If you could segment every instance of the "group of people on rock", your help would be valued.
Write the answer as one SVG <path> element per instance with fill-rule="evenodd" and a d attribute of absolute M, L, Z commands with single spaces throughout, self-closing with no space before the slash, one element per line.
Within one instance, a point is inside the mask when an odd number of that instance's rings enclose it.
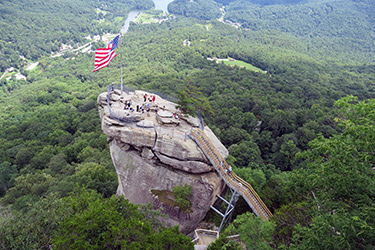
<path fill-rule="evenodd" d="M 155 102 L 156 98 L 156 97 L 157 96 L 153 95 L 148 96 L 147 92 L 143 97 L 144 97 L 144 101 L 145 103 L 148 99 L 149 102 Z"/>
<path fill-rule="evenodd" d="M 151 107 L 152 103 L 155 103 L 156 97 L 155 95 L 148 95 L 146 92 L 146 95 L 145 93 L 143 97 L 144 99 L 144 104 L 142 104 L 142 113 L 143 113 L 145 109 L 147 113 L 151 111 Z M 158 105 L 153 104 L 155 105 L 153 105 L 154 108 L 154 110 L 157 114 L 158 110 Z M 148 101 L 149 101 L 149 103 L 145 103 Z"/>
<path fill-rule="evenodd" d="M 128 101 L 127 99 L 125 102 L 124 110 L 129 110 L 133 112 L 134 110 L 131 105 L 131 100 Z"/>
<path fill-rule="evenodd" d="M 131 100 L 126 100 L 125 103 L 124 110 L 129 110 L 132 112 L 139 112 L 144 113 L 146 110 L 146 112 L 150 112 L 152 110 L 156 112 L 154 113 L 158 113 L 159 110 L 159 106 L 155 104 L 156 96 L 154 95 L 148 95 L 147 93 L 143 95 L 144 102 L 142 105 L 138 104 L 136 105 L 136 109 L 135 109 L 130 105 L 132 105 Z M 181 114 L 175 113 L 174 112 L 173 116 L 175 119 L 179 119 Z M 161 110 L 165 111 L 165 106 L 161 106 L 163 107 L 160 107 Z"/>
<path fill-rule="evenodd" d="M 151 111 L 151 103 L 156 101 L 156 97 L 157 96 L 153 95 L 148 96 L 148 94 L 144 94 L 143 99 L 144 97 L 144 103 L 141 105 L 137 104 L 136 107 L 136 111 L 131 105 L 131 100 L 126 100 L 125 103 L 124 110 L 129 110 L 132 112 L 137 111 L 135 112 L 140 112 L 144 113 L 145 109 L 147 112 Z M 158 107 L 157 105 L 153 105 L 156 113 L 158 112 Z M 145 103 L 148 101 L 149 101 L 149 103 Z M 164 107 L 165 109 L 165 106 Z"/>

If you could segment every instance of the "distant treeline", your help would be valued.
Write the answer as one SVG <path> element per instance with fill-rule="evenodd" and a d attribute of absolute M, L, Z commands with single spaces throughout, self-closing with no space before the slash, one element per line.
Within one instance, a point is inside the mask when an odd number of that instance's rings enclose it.
<path fill-rule="evenodd" d="M 223 233 L 212 249 L 241 249 L 236 243 L 227 239 L 227 235 L 239 234 L 247 248 L 264 249 L 348 249 L 372 249 L 375 245 L 375 209 L 374 153 L 375 65 L 361 60 L 359 56 L 352 60 L 342 60 L 347 54 L 323 50 L 310 51 L 311 45 L 286 32 L 267 30 L 238 30 L 224 23 L 177 16 L 177 18 L 158 24 L 141 25 L 133 24 L 123 38 L 123 63 L 124 83 L 137 89 L 146 89 L 173 95 L 182 91 L 198 96 L 209 112 L 203 113 L 205 121 L 229 150 L 228 161 L 239 176 L 251 184 L 274 214 L 270 221 L 263 221 L 244 212 L 251 210 L 241 198 L 236 207 L 234 221 Z M 156 219 L 160 214 L 147 207 L 135 206 L 115 196 L 117 181 L 106 138 L 101 129 L 96 103 L 97 96 L 105 91 L 108 84 L 120 82 L 120 57 L 116 57 L 107 68 L 93 73 L 94 57 L 92 53 L 52 58 L 48 56 L 39 57 L 39 66 L 27 74 L 27 81 L 3 80 L 0 95 L 0 189 L 1 202 L 5 209 L 0 212 L 0 245 L 6 248 L 117 248 L 192 248 L 190 240 L 178 233 L 176 228 L 169 229 L 159 225 Z M 234 58 L 251 64 L 267 72 L 258 73 L 207 60 L 207 57 Z M 209 214 L 205 220 L 219 223 L 221 219 Z M 184 46 L 184 40 L 190 41 L 190 46 Z M 120 21 L 116 30 L 122 27 Z"/>
<path fill-rule="evenodd" d="M 44 55 L 48 55 L 52 52 L 57 52 L 62 44 L 74 45 L 78 43 L 82 43 L 88 41 L 84 38 L 89 35 L 101 35 L 109 32 L 114 33 L 118 33 L 123 22 L 129 10 L 134 9 L 150 9 L 155 4 L 150 0 L 143 0 L 139 1 L 131 0 L 123 0 L 114 2 L 106 0 L 93 2 L 88 0 L 46 1 L 42 3 L 37 0 L 25 1 L 21 0 L 13 1 L 0 1 L 0 21 L 2 24 L 0 27 L 0 72 L 12 66 L 18 68 L 23 62 L 22 56 L 33 61 Z"/>

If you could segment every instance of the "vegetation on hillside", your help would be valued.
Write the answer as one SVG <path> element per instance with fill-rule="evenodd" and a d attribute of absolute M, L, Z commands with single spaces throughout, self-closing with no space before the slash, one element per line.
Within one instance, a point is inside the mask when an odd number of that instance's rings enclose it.
<path fill-rule="evenodd" d="M 147 9 L 153 6 L 152 0 L 120 0 L 115 3 L 107 0 L 93 1 L 83 0 L 73 1 L 75 0 L 59 1 L 55 0 L 42 2 L 38 0 L 16 0 L 14 1 L 0 1 L 0 73 L 11 66 L 17 68 L 24 63 L 24 59 L 36 60 L 43 55 L 50 55 L 50 53 L 59 51 L 62 44 L 74 45 L 89 42 L 85 37 L 89 35 L 102 35 L 109 32 L 114 33 L 118 33 L 126 15 L 131 9 Z"/>
<path fill-rule="evenodd" d="M 184 15 L 182 16 L 197 18 L 197 19 L 208 20 L 219 18 L 221 14 L 219 10 L 219 5 L 213 0 L 198 0 L 194 1 L 186 0 L 175 0 L 169 4 L 168 7 L 168 11 L 173 14 Z"/>
<path fill-rule="evenodd" d="M 253 185 L 275 216 L 266 223 L 244 212 L 250 208 L 240 200 L 236 209 L 238 215 L 226 233 L 239 233 L 244 243 L 249 247 L 305 249 L 309 247 L 338 249 L 347 248 L 369 249 L 375 245 L 374 196 L 375 180 L 373 168 L 374 162 L 374 82 L 375 66 L 359 52 L 351 61 L 332 60 L 332 55 L 339 54 L 341 50 L 333 50 L 325 55 L 323 49 L 318 57 L 308 51 L 308 43 L 282 31 L 256 30 L 238 30 L 221 22 L 179 17 L 159 24 L 141 25 L 133 24 L 123 38 L 124 84 L 137 88 L 153 90 L 180 97 L 181 104 L 195 104 L 195 108 L 204 107 L 189 99 L 198 97 L 209 112 L 202 112 L 206 122 L 229 150 L 230 154 L 227 160 L 238 175 Z M 120 198 L 114 198 L 117 180 L 105 136 L 102 132 L 96 106 L 96 98 L 111 82 L 120 83 L 120 58 L 115 58 L 107 68 L 93 73 L 94 54 L 81 54 L 52 58 L 32 48 L 39 62 L 38 68 L 27 72 L 27 81 L 1 79 L 0 104 L 0 191 L 2 206 L 0 220 L 0 245 L 6 248 L 41 248 L 53 245 L 63 248 L 121 247 L 125 244 L 140 248 L 150 246 L 165 248 L 173 246 L 191 248 L 190 240 L 178 233 L 176 228 L 167 229 L 157 223 L 158 214 L 147 208 L 135 206 Z M 267 74 L 209 61 L 206 57 L 233 58 L 258 67 Z M 103 15 L 104 21 L 87 33 L 113 29 L 105 25 L 111 20 L 110 15 Z M 215 245 L 219 247 L 239 246 L 222 238 Z M 19 38 L 18 44 L 26 43 L 29 38 L 12 34 L 12 39 Z M 110 25 L 117 33 L 121 28 L 121 22 Z M 73 32 L 81 40 L 87 31 Z M 2 19 L 6 27 L 12 27 L 9 19 Z M 368 7 L 371 2 L 355 1 Z M 191 41 L 191 46 L 184 46 L 184 40 Z M 7 57 L 1 48 L 0 56 Z M 15 65 L 22 70 L 22 62 Z M 30 23 L 35 31 L 38 25 Z M 370 28 L 368 36 L 375 35 Z M 0 43 L 4 44 L 9 40 L 1 39 Z M 374 55 L 370 49 L 366 55 Z"/>

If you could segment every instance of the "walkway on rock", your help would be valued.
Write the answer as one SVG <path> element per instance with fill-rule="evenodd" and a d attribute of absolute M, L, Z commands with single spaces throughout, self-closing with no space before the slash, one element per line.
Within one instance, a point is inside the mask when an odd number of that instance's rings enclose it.
<path fill-rule="evenodd" d="M 263 219 L 267 220 L 273 215 L 255 191 L 251 185 L 239 177 L 233 172 L 229 174 L 226 173 L 226 169 L 228 169 L 229 165 L 218 151 L 211 141 L 201 129 L 194 128 L 188 136 L 194 141 L 195 141 L 215 168 L 221 177 L 230 188 L 238 192 L 246 201 L 252 209 L 254 213 L 258 216 L 262 216 Z M 219 163 L 224 162 L 223 166 Z"/>

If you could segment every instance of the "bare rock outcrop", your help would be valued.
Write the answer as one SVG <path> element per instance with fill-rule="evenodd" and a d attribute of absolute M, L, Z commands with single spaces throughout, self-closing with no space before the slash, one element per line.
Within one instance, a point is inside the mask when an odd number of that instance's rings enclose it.
<path fill-rule="evenodd" d="M 201 125 L 199 119 L 195 117 L 186 116 L 176 109 L 176 104 L 163 99 L 156 95 L 142 91 L 138 91 L 127 93 L 116 90 L 110 92 L 109 99 L 107 92 L 100 94 L 97 101 L 103 131 L 107 136 L 109 142 L 112 159 L 118 175 L 119 184 L 116 195 L 122 195 L 133 203 L 142 204 L 153 203 L 155 208 L 161 208 L 170 217 L 164 221 L 170 226 L 179 225 L 181 232 L 188 234 L 193 231 L 224 189 L 225 185 L 196 143 L 189 139 L 188 135 L 192 127 Z M 190 198 L 192 205 L 188 211 L 175 206 L 170 193 L 175 186 L 187 184 L 192 187 L 192 194 Z M 228 152 L 209 128 L 205 127 L 204 131 L 224 157 L 228 156 Z M 165 193 L 165 197 L 160 197 Z"/>

